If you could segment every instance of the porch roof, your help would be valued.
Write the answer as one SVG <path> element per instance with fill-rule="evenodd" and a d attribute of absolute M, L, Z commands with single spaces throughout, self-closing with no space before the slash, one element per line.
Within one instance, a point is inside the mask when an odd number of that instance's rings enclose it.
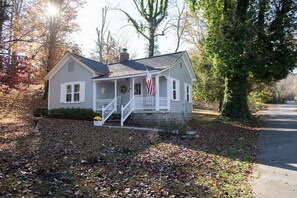
<path fill-rule="evenodd" d="M 146 58 L 132 60 L 118 63 L 110 64 L 108 66 L 110 71 L 109 75 L 101 76 L 94 77 L 93 79 L 108 78 L 113 78 L 126 76 L 135 75 L 141 75 L 141 74 L 145 75 L 146 70 L 146 66 L 150 72 L 151 73 L 157 73 L 175 64 L 182 55 L 187 52 L 183 51 L 181 52 L 180 52 L 168 54 L 157 56 Z"/>

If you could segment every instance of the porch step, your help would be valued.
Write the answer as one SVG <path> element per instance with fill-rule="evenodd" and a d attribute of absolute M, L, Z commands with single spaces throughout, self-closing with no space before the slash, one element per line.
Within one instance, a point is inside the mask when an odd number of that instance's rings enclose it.
<path fill-rule="evenodd" d="M 112 114 L 106 121 L 104 124 L 105 125 L 109 125 L 120 126 L 121 122 L 121 114 L 119 114 L 115 113 L 117 114 Z"/>

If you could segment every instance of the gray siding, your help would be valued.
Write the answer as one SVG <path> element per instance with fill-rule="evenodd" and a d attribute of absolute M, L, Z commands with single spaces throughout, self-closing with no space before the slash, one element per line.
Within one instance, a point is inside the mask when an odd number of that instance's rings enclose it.
<path fill-rule="evenodd" d="M 180 100 L 178 101 L 170 100 L 170 111 L 177 112 L 185 111 L 189 113 L 193 112 L 192 111 L 192 103 L 189 103 L 185 101 L 185 87 L 184 89 L 185 83 L 186 83 L 192 86 L 192 81 L 185 64 L 182 58 L 170 69 L 170 77 L 175 79 L 179 80 L 180 84 L 180 89 L 179 87 L 180 93 Z M 171 90 L 169 90 L 170 92 L 170 99 L 171 97 Z M 182 66 L 179 64 L 182 63 Z"/>
<path fill-rule="evenodd" d="M 113 99 L 114 97 L 114 82 L 108 81 L 100 81 L 102 82 L 98 82 L 96 87 L 97 89 L 96 91 L 97 95 L 97 99 Z"/>
<path fill-rule="evenodd" d="M 50 79 L 49 85 L 50 89 L 49 102 L 49 109 L 62 108 L 92 108 L 93 106 L 93 84 L 91 79 L 94 75 L 89 71 L 80 65 L 76 62 L 74 62 L 74 71 L 72 71 L 73 69 L 72 67 L 69 72 L 68 65 L 69 62 L 73 62 L 74 61 L 70 59 L 66 64 L 62 66 L 60 70 Z M 61 84 L 68 82 L 75 82 L 78 81 L 84 81 L 85 83 L 85 102 L 79 103 L 61 103 L 60 100 L 61 88 Z"/>
<path fill-rule="evenodd" d="M 159 85 L 160 93 L 160 97 L 167 97 L 167 92 L 168 94 L 167 87 L 167 79 L 163 76 L 162 75 L 159 79 Z"/>

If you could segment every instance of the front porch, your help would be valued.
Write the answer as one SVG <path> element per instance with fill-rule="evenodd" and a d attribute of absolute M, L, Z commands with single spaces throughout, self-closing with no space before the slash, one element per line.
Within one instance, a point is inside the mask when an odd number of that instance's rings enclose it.
<path fill-rule="evenodd" d="M 167 87 L 169 87 L 169 80 L 164 76 L 155 75 L 153 79 L 155 87 L 155 96 L 149 95 L 146 90 L 145 76 L 140 77 L 128 78 L 117 79 L 111 80 L 101 80 L 94 82 L 94 97 L 93 110 L 101 113 L 102 117 L 103 123 L 114 113 L 121 114 L 121 126 L 123 126 L 125 121 L 132 112 L 145 112 L 149 113 L 163 111 L 168 111 L 170 108 L 170 99 Z"/>

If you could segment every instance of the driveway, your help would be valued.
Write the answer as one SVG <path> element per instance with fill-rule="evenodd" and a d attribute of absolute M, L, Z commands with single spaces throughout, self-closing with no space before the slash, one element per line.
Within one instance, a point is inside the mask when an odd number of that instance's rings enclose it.
<path fill-rule="evenodd" d="M 292 198 L 297 197 L 297 104 L 293 103 L 278 105 L 273 105 L 267 110 L 260 112 L 266 121 L 265 127 L 262 128 L 257 144 L 257 161 L 259 165 L 258 169 L 259 173 L 259 178 L 255 179 L 252 186 L 256 198 L 275 198 L 284 197 Z"/>

